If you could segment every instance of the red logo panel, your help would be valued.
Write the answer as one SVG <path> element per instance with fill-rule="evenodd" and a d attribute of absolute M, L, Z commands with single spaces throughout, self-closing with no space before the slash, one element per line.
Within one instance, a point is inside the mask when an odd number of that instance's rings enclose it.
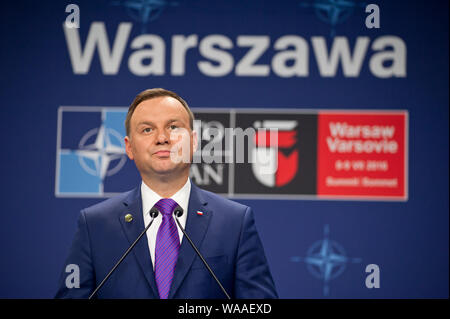
<path fill-rule="evenodd" d="M 344 198 L 349 197 L 397 199 L 407 199 L 406 165 L 407 161 L 407 138 L 405 134 L 407 126 L 407 112 L 334 112 L 320 111 L 318 117 L 317 196 L 325 198 Z"/>

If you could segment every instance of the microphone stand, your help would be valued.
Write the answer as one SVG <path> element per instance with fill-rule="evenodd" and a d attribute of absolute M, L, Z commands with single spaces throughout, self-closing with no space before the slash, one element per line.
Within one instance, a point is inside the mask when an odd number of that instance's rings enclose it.
<path fill-rule="evenodd" d="M 88 299 L 92 299 L 98 291 L 105 283 L 109 278 L 115 270 L 135 246 L 140 239 L 146 232 L 148 230 L 159 213 L 157 209 L 153 207 L 150 211 L 150 215 L 152 218 L 150 222 L 146 228 L 144 230 L 127 250 L 102 281 L 99 285 L 92 293 L 89 297 Z"/>
<path fill-rule="evenodd" d="M 231 300 L 231 298 L 222 285 L 219 280 L 214 273 L 193 242 L 187 234 L 184 229 L 181 225 L 178 219 L 178 217 L 182 215 L 183 211 L 181 207 L 177 207 L 174 211 L 175 215 L 175 219 L 179 227 L 189 242 L 208 270 L 217 283 L 224 294 L 226 295 L 227 299 Z"/>

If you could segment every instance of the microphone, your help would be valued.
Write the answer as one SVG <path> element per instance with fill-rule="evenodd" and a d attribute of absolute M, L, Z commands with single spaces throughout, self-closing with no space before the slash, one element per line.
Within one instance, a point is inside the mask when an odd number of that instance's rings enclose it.
<path fill-rule="evenodd" d="M 98 291 L 106 282 L 115 270 L 135 246 L 137 243 L 150 227 L 152 224 L 155 218 L 158 216 L 159 212 L 156 207 L 152 207 L 152 208 L 149 213 L 150 217 L 152 218 L 150 222 L 147 226 L 132 244 L 123 255 L 106 276 L 99 285 L 92 293 L 89 297 L 88 299 L 92 299 Z"/>
<path fill-rule="evenodd" d="M 200 258 L 208 270 L 211 275 L 215 280 L 223 292 L 230 301 L 232 299 L 231 298 L 224 288 L 223 286 L 210 267 L 193 242 L 187 234 L 184 229 L 181 225 L 178 219 L 180 217 L 183 215 L 183 209 L 178 205 L 174 210 L 175 219 L 179 227 L 189 242 L 192 247 Z"/>

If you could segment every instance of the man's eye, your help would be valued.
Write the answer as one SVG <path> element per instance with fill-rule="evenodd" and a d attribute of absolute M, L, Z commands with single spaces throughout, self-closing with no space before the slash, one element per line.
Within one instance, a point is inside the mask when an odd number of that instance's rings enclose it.
<path fill-rule="evenodd" d="M 151 132 L 151 128 L 144 128 L 143 131 L 144 133 L 148 133 Z"/>
<path fill-rule="evenodd" d="M 178 126 L 176 125 L 170 125 L 170 129 L 172 129 L 173 130 L 178 128 Z"/>

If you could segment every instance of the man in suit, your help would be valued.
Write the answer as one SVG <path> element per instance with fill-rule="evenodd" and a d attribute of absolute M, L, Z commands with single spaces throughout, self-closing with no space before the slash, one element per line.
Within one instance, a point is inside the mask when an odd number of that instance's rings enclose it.
<path fill-rule="evenodd" d="M 179 206 L 184 212 L 179 221 L 200 251 L 231 298 L 278 298 L 260 239 L 257 232 L 251 208 L 198 188 L 189 180 L 189 171 L 192 155 L 197 147 L 197 136 L 193 128 L 194 117 L 186 102 L 174 92 L 161 89 L 150 89 L 140 93 L 130 106 L 125 123 L 127 135 L 125 139 L 126 152 L 129 158 L 134 161 L 142 179 L 141 185 L 132 190 L 82 210 L 78 222 L 78 228 L 62 273 L 56 298 L 87 298 L 96 288 L 127 249 L 151 221 L 150 210 L 155 207 L 160 212 L 146 233 L 96 294 L 96 298 L 226 298 L 224 294 L 177 225 L 172 212 Z M 79 269 L 79 287 L 68 288 L 66 283 L 68 274 L 65 270 L 67 265 L 76 265 Z"/>

